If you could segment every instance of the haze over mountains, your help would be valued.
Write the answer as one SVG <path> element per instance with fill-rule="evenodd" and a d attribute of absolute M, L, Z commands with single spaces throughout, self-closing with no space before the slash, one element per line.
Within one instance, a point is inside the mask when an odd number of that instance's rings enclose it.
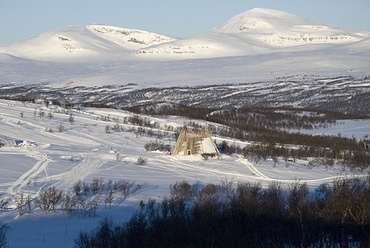
<path fill-rule="evenodd" d="M 370 62 L 370 33 L 344 29 L 314 22 L 280 11 L 256 8 L 235 16 L 224 24 L 211 30 L 203 35 L 182 39 L 175 38 L 140 30 L 101 25 L 94 25 L 70 27 L 45 33 L 31 39 L 0 47 L 0 85 L 42 85 L 54 88 L 95 87 L 113 86 L 124 87 L 117 94 L 124 97 L 127 92 L 151 88 L 188 87 L 233 84 L 237 85 L 260 82 L 266 82 L 253 89 L 255 93 L 262 89 L 271 93 L 268 97 L 277 98 L 271 94 L 278 91 L 270 82 L 276 82 L 281 95 L 291 90 L 291 82 L 282 86 L 281 81 L 299 81 L 298 94 L 312 87 L 313 82 L 319 82 L 315 89 L 322 89 L 318 92 L 309 92 L 307 101 L 312 102 L 312 95 L 336 94 L 333 90 L 337 91 L 347 87 L 344 93 L 340 93 L 344 100 L 353 94 L 352 90 L 364 89 L 367 93 Z M 323 86 L 327 91 L 323 91 L 320 79 L 337 78 L 350 78 L 341 85 Z M 12 93 L 7 89 L 7 95 Z"/>

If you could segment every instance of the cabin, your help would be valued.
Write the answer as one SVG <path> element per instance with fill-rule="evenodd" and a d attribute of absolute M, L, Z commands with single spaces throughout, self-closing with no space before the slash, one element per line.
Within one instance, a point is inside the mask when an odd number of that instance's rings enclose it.
<path fill-rule="evenodd" d="M 216 145 L 213 141 L 210 134 L 207 130 L 192 130 L 185 128 L 183 128 L 180 133 L 176 143 L 175 148 L 172 155 L 184 155 L 186 156 L 199 154 L 203 156 L 218 156 L 219 152 Z"/>

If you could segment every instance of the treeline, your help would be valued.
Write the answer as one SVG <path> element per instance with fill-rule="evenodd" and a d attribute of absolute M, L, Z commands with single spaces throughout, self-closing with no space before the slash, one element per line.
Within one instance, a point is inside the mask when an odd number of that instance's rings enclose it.
<path fill-rule="evenodd" d="M 155 107 L 151 106 L 137 106 L 126 108 L 125 109 L 131 112 L 152 115 L 174 115 L 187 117 L 191 119 L 195 119 L 208 120 L 216 123 L 227 122 L 229 127 L 236 127 L 235 125 L 259 126 L 271 129 L 309 129 L 332 125 L 336 120 L 343 119 L 363 119 L 368 117 L 358 114 L 346 113 L 313 109 L 272 108 L 250 108 L 246 107 L 238 109 L 231 109 L 221 110 L 209 107 L 191 106 L 180 104 L 176 105 L 163 105 Z"/>
<path fill-rule="evenodd" d="M 238 151 L 243 154 L 247 158 L 257 157 L 256 160 L 258 161 L 262 159 L 273 158 L 282 157 L 286 161 L 290 158 L 294 160 L 299 159 L 315 158 L 316 165 L 331 165 L 338 164 L 348 168 L 357 169 L 361 169 L 363 170 L 368 168 L 370 164 L 370 155 L 365 152 L 361 152 L 350 150 L 345 151 L 337 149 L 331 149 L 319 147 L 301 147 L 295 148 L 282 145 L 283 146 L 277 146 L 273 144 L 269 143 L 270 144 L 258 144 L 246 146 L 242 149 L 235 149 L 235 146 L 222 144 L 222 147 L 226 147 L 225 152 Z"/>
<path fill-rule="evenodd" d="M 221 153 L 230 154 L 240 154 L 251 161 L 257 162 L 270 158 L 277 161 L 278 158 L 283 158 L 285 162 L 289 159 L 302 159 L 306 160 L 309 158 L 315 158 L 309 164 L 311 167 L 324 165 L 325 166 L 332 166 L 336 164 L 354 170 L 364 170 L 370 167 L 370 153 L 362 147 L 360 143 L 354 142 L 353 147 L 341 148 L 338 144 L 334 144 L 334 146 L 291 146 L 282 144 L 282 145 L 271 142 L 263 143 L 265 142 L 255 143 L 241 147 L 234 143 L 230 144 L 224 141 L 221 143 L 216 145 Z"/>
<path fill-rule="evenodd" d="M 234 154 L 232 153 L 241 154 L 247 158 L 252 158 L 257 161 L 264 160 L 268 158 L 273 158 L 282 157 L 286 162 L 288 158 L 297 159 L 316 158 L 316 165 L 331 165 L 338 164 L 342 166 L 354 169 L 359 169 L 363 170 L 368 168 L 370 165 L 370 153 L 366 150 L 358 143 L 356 141 L 352 147 L 344 148 L 340 148 L 340 146 L 336 144 L 327 147 L 323 146 L 291 146 L 276 144 L 272 142 L 264 143 L 256 143 L 242 147 L 234 143 L 230 144 L 225 141 L 217 145 L 220 151 L 227 154 Z"/>
<path fill-rule="evenodd" d="M 141 202 L 137 211 L 125 224 L 116 224 L 106 218 L 95 230 L 88 232 L 81 232 L 75 241 L 76 247 L 141 247 L 262 247 L 370 247 L 370 178 L 362 179 L 358 178 L 350 179 L 339 178 L 331 184 L 322 184 L 315 191 L 311 191 L 305 183 L 294 182 L 284 189 L 279 182 L 270 183 L 265 189 L 258 183 L 250 183 L 240 182 L 236 184 L 224 180 L 221 185 L 208 184 L 204 186 L 196 184 L 191 185 L 185 181 L 177 183 L 171 186 L 171 195 L 160 203 L 150 199 L 147 203 Z"/>
<path fill-rule="evenodd" d="M 237 109 L 221 111 L 217 111 L 208 116 L 207 119 L 212 121 L 220 118 L 221 117 L 227 119 L 231 123 L 236 126 L 240 125 L 250 127 L 261 127 L 269 129 L 312 129 L 324 127 L 327 127 L 335 123 L 336 119 L 340 117 L 348 118 L 348 116 L 344 116 L 340 114 L 334 115 L 334 113 L 322 113 L 315 111 L 306 111 L 290 109 L 279 109 L 261 108 L 257 109 L 243 108 L 241 109 Z"/>
<path fill-rule="evenodd" d="M 224 142 L 217 145 L 224 153 L 237 153 L 242 154 L 247 157 L 257 157 L 257 159 L 281 157 L 287 158 L 292 157 L 292 159 L 314 157 L 319 159 L 315 161 L 321 164 L 332 165 L 337 162 L 344 166 L 348 167 L 364 169 L 368 168 L 370 164 L 370 152 L 365 148 L 364 143 L 370 143 L 369 139 L 356 140 L 354 137 L 344 137 L 339 132 L 337 136 L 321 135 L 310 135 L 298 133 L 293 133 L 285 131 L 292 128 L 297 129 L 311 129 L 325 127 L 329 127 L 336 124 L 336 120 L 340 119 L 357 118 L 364 118 L 360 115 L 348 114 L 326 111 L 293 109 L 253 108 L 246 108 L 235 110 L 217 110 L 190 106 L 179 105 L 174 107 L 170 107 L 166 106 L 158 109 L 151 108 L 132 108 L 131 111 L 136 111 L 151 114 L 159 114 L 163 115 L 170 114 L 185 116 L 190 118 L 206 120 L 214 123 L 218 123 L 223 125 L 200 124 L 195 121 L 184 122 L 184 126 L 197 129 L 209 129 L 214 136 L 224 136 L 246 141 L 251 141 L 253 145 L 242 147 Z"/>
<path fill-rule="evenodd" d="M 211 125 L 205 126 L 191 120 L 183 125 L 195 128 L 211 129 L 213 135 L 225 136 L 247 141 L 252 141 L 264 143 L 284 144 L 301 145 L 309 147 L 317 147 L 341 150 L 347 150 L 364 151 L 364 146 L 363 142 L 367 142 L 368 140 L 357 141 L 354 137 L 343 137 L 340 133 L 336 136 L 306 135 L 306 134 L 287 132 L 290 129 L 311 129 L 323 127 L 329 127 L 336 124 L 336 120 L 341 119 L 358 119 L 364 117 L 359 115 L 347 114 L 326 111 L 326 112 L 321 111 L 294 109 L 280 110 L 269 108 L 265 108 L 255 109 L 247 108 L 236 110 L 216 110 L 207 108 L 180 105 L 173 107 L 165 106 L 161 108 L 155 109 L 151 107 L 147 108 L 141 107 L 133 107 L 128 110 L 145 114 L 171 115 L 184 116 L 193 119 L 205 120 L 211 122 L 220 124 L 224 126 Z M 304 112 L 308 113 L 302 114 Z"/>

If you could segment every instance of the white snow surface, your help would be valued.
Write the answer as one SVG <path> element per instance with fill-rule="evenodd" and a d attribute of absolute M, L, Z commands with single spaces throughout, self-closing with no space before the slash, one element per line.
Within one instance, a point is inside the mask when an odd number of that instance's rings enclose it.
<path fill-rule="evenodd" d="M 58 108 L 51 105 L 47 108 L 39 104 L 0 100 L 0 142 L 4 144 L 0 151 L 0 199 L 9 201 L 8 208 L 0 210 L 0 221 L 9 225 L 8 239 L 9 247 L 73 247 L 74 240 L 80 231 L 90 231 L 105 217 L 111 218 L 117 223 L 121 223 L 128 219 L 138 206 L 140 200 L 146 201 L 150 198 L 159 202 L 169 195 L 169 186 L 184 180 L 193 183 L 205 184 L 210 183 L 219 184 L 226 180 L 235 182 L 261 182 L 264 187 L 273 182 L 279 181 L 284 187 L 294 180 L 305 182 L 313 189 L 319 184 L 332 181 L 339 176 L 367 176 L 367 172 L 351 172 L 335 166 L 329 168 L 323 167 L 308 168 L 308 160 L 298 160 L 294 163 L 286 163 L 281 158 L 275 167 L 272 159 L 256 163 L 239 156 L 231 156 L 223 155 L 219 158 L 203 160 L 201 156 L 171 156 L 159 151 L 150 152 L 144 149 L 144 145 L 150 141 L 156 141 L 156 137 L 137 135 L 132 129 L 138 127 L 123 123 L 123 118 L 132 114 L 127 112 L 110 109 L 96 109 L 92 108 L 71 110 L 76 120 L 72 125 L 68 122 L 69 115 L 57 112 Z M 19 216 L 14 203 L 21 193 L 32 198 L 36 197 L 42 189 L 53 186 L 64 192 L 73 191 L 74 184 L 79 180 L 90 183 L 95 178 L 102 178 L 104 182 L 126 180 L 142 185 L 141 190 L 125 199 L 120 193 L 116 193 L 111 210 L 104 204 L 105 192 L 92 197 L 100 201 L 96 217 L 68 216 L 61 212 L 45 214 L 42 210 L 34 209 L 31 214 Z M 344 136 L 350 137 L 355 134 L 358 138 L 370 132 L 370 121 L 344 121 L 331 129 L 319 130 L 318 133 L 331 132 L 335 135 L 339 132 Z M 146 117 L 160 126 L 152 129 L 154 133 L 168 125 L 182 126 L 186 119 L 173 116 L 162 118 Z M 211 137 L 219 143 L 223 141 L 244 147 L 247 143 L 222 137 Z M 105 129 L 107 125 L 113 126 L 118 123 L 122 131 L 106 133 Z M 164 138 L 162 142 L 174 146 L 176 141 L 172 138 Z M 145 158 L 146 162 L 143 166 L 136 163 L 139 157 Z M 60 124 L 65 127 L 62 133 L 57 130 Z M 41 118 L 39 114 L 40 110 L 45 112 L 45 117 Z M 50 111 L 54 115 L 51 120 L 47 116 Z M 117 154 L 121 159 L 117 161 Z"/>
<path fill-rule="evenodd" d="M 202 146 L 201 144 L 202 150 L 202 152 L 206 154 L 213 154 L 217 151 L 215 147 L 215 145 L 212 139 L 210 138 L 204 138 L 202 141 Z"/>
<path fill-rule="evenodd" d="M 308 161 L 302 160 L 287 164 L 281 160 L 274 168 L 274 162 L 268 160 L 256 164 L 237 156 L 222 156 L 220 160 L 214 159 L 203 160 L 201 156 L 170 156 L 160 152 L 145 152 L 144 145 L 156 137 L 138 136 L 132 131 L 132 125 L 123 124 L 122 119 L 130 113 L 109 109 L 91 109 L 73 110 L 75 124 L 69 124 L 67 114 L 53 113 L 53 119 L 46 118 L 48 113 L 55 110 L 52 105 L 46 108 L 41 105 L 0 100 L 0 140 L 5 146 L 0 149 L 0 199 L 9 200 L 9 209 L 0 211 L 0 221 L 10 225 L 8 235 L 9 247 L 71 247 L 80 230 L 90 231 L 105 217 L 110 217 L 119 222 L 127 220 L 138 206 L 140 200 L 146 201 L 150 198 L 160 201 L 169 194 L 169 186 L 186 179 L 189 183 L 220 183 L 224 180 L 260 182 L 264 185 L 279 180 L 284 186 L 297 179 L 313 187 L 325 182 L 330 182 L 338 176 L 363 176 L 366 172 L 349 172 L 337 167 L 327 168 L 323 167 L 307 168 Z M 310 75 L 327 77 L 349 75 L 369 75 L 370 61 L 370 34 L 316 23 L 279 11 L 264 9 L 254 9 L 235 16 L 223 25 L 203 35 L 186 39 L 178 39 L 144 31 L 103 25 L 73 26 L 43 34 L 31 39 L 0 47 L 0 85 L 10 87 L 44 83 L 56 88 L 83 86 L 121 85 L 132 84 L 132 88 L 210 85 L 234 83 L 236 88 L 241 83 L 269 80 L 294 75 Z M 143 186 L 139 192 L 125 199 L 117 194 L 111 210 L 104 206 L 104 193 L 96 198 L 102 202 L 94 218 L 75 216 L 69 217 L 60 212 L 47 214 L 40 210 L 34 210 L 32 214 L 19 216 L 15 206 L 16 197 L 22 193 L 36 198 L 41 189 L 53 186 L 66 192 L 70 191 L 78 180 L 90 182 L 95 178 L 103 178 L 105 182 L 110 181 L 129 180 Z M 342 121 L 345 123 L 326 129 L 309 131 L 315 134 L 329 134 L 360 138 L 370 133 L 369 121 Z M 181 127 L 186 119 L 173 116 L 162 118 L 151 118 L 163 128 L 165 124 Z M 105 133 L 106 125 L 114 125 L 113 117 L 117 117 L 124 131 Z M 247 143 L 222 137 L 213 137 L 216 141 L 234 143 L 243 147 Z M 145 157 L 146 163 L 141 166 L 136 164 L 138 157 Z M 175 145 L 175 139 L 165 139 L 163 143 Z M 38 117 L 39 109 L 45 109 L 45 118 Z M 66 127 L 63 132 L 57 132 L 60 124 Z M 102 118 L 108 116 L 112 119 L 109 123 Z M 117 162 L 117 153 L 121 159 Z"/>
<path fill-rule="evenodd" d="M 256 8 L 237 15 L 223 25 L 202 35 L 185 39 L 177 39 L 167 36 L 140 30 L 94 24 L 86 26 L 72 26 L 42 34 L 34 38 L 0 47 L 0 84 L 31 84 L 48 83 L 55 87 L 118 85 L 134 83 L 141 87 L 168 87 L 181 85 L 194 86 L 199 85 L 253 82 L 259 80 L 273 80 L 280 77 L 296 75 L 321 75 L 325 77 L 344 75 L 368 75 L 370 66 L 370 33 L 344 29 L 314 22 L 280 11 Z"/>
<path fill-rule="evenodd" d="M 337 122 L 338 124 L 333 125 L 329 128 L 321 128 L 309 130 L 290 130 L 290 132 L 294 132 L 299 133 L 313 135 L 320 135 L 337 136 L 349 138 L 354 138 L 357 140 L 369 139 L 368 138 L 370 135 L 370 120 L 338 120 Z"/>

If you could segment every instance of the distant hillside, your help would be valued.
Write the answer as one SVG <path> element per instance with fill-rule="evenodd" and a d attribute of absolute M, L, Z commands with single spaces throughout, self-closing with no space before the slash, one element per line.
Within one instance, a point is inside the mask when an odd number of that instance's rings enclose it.
<path fill-rule="evenodd" d="M 233 108 L 256 106 L 262 107 L 285 106 L 317 108 L 368 114 L 368 103 L 370 88 L 370 33 L 349 30 L 317 23 L 280 11 L 257 8 L 238 14 L 222 25 L 202 35 L 185 39 L 175 39 L 167 36 L 140 30 L 116 27 L 105 25 L 72 26 L 42 34 L 34 38 L 0 47 L 0 97 L 68 99 L 89 104 L 129 107 L 153 105 L 164 102 L 175 105 L 184 103 L 188 105 Z"/>
<path fill-rule="evenodd" d="M 125 29 L 116 27 L 99 25 L 90 25 L 85 27 L 81 26 L 74 26 L 49 32 L 27 40 L 11 44 L 0 48 L 0 53 L 10 54 L 17 57 L 30 59 L 50 61 L 63 61 L 72 59 L 76 59 L 83 62 L 87 62 L 92 58 L 106 59 L 113 56 L 117 56 L 125 54 L 129 54 L 138 49 L 159 43 L 173 41 L 174 39 L 161 35 L 139 30 L 129 29 Z"/>
<path fill-rule="evenodd" d="M 127 57 L 133 54 L 146 56 L 135 56 L 136 58 L 145 59 L 150 55 L 150 59 L 156 58 L 163 59 L 188 59 L 221 57 L 275 53 L 277 48 L 293 49 L 285 52 L 296 51 L 297 45 L 302 50 L 308 51 L 321 49 L 321 46 L 306 46 L 310 45 L 327 44 L 335 46 L 354 43 L 369 39 L 370 34 L 352 31 L 313 22 L 285 12 L 275 10 L 256 8 L 237 15 L 232 18 L 223 25 L 212 30 L 206 34 L 185 39 L 176 39 L 166 36 L 145 31 L 104 25 L 73 26 L 42 34 L 34 38 L 0 47 L 0 53 L 10 54 L 17 57 L 49 61 L 63 61 L 71 59 L 88 62 L 94 57 L 102 58 L 119 57 Z"/>
<path fill-rule="evenodd" d="M 313 49 L 309 47 L 303 47 L 301 45 L 326 44 L 347 44 L 360 41 L 370 37 L 369 33 L 360 33 L 326 25 L 316 23 L 285 12 L 267 9 L 256 8 L 237 15 L 221 26 L 204 35 L 183 40 L 177 40 L 170 43 L 161 44 L 157 46 L 141 49 L 137 54 L 170 54 L 174 55 L 185 54 L 191 57 L 208 57 L 235 56 L 275 52 L 275 48 L 284 48 L 301 46 L 299 49 Z"/>

